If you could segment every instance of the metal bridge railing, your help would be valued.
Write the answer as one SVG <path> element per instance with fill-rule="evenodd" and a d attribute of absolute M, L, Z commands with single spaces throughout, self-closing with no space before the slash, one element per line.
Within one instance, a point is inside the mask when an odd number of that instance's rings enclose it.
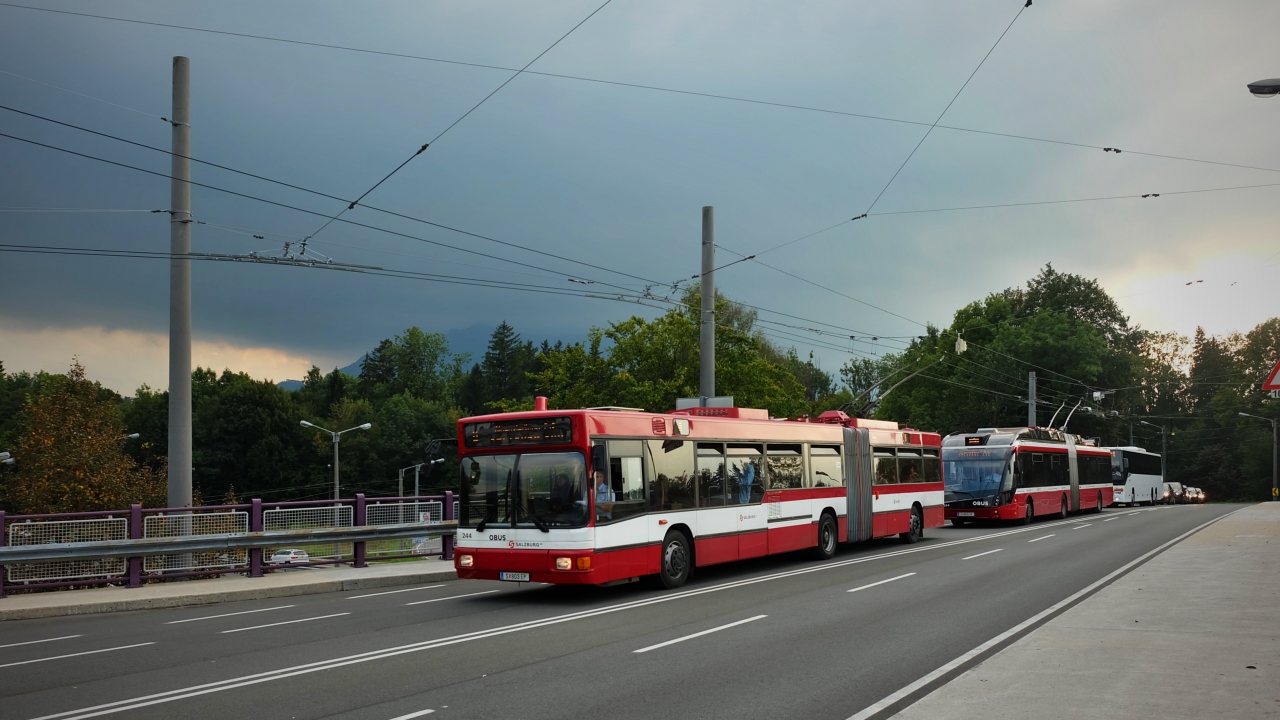
<path fill-rule="evenodd" d="M 7 516 L 0 510 L 0 599 L 9 591 L 114 584 L 138 587 L 150 580 L 239 572 L 256 578 L 272 567 L 269 560 L 274 549 L 307 549 L 312 565 L 349 563 L 355 567 L 365 567 L 367 558 L 438 557 L 451 560 L 457 507 L 453 492 L 441 496 L 382 498 L 370 503 L 362 494 L 348 500 L 264 503 L 259 500 L 240 505 L 145 509 L 137 504 L 124 511 Z"/>

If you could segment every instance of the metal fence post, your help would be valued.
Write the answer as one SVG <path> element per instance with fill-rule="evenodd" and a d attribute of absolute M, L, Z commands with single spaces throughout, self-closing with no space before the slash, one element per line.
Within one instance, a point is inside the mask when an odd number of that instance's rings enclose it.
<path fill-rule="evenodd" d="M 262 501 L 256 498 L 251 500 L 251 510 L 249 519 L 250 525 L 250 532 L 263 532 L 263 514 Z M 263 552 L 261 548 L 251 548 L 249 552 L 250 568 L 249 577 L 258 578 L 263 576 L 262 562 Z"/>
<path fill-rule="evenodd" d="M 0 509 L 0 547 L 7 545 L 7 534 L 5 524 L 5 512 Z M 4 586 L 5 577 L 7 573 L 6 567 L 0 564 L 0 598 L 6 597 Z"/>
<path fill-rule="evenodd" d="M 366 525 L 366 510 L 365 495 L 362 493 L 357 493 L 355 497 L 354 525 L 358 527 Z M 353 567 L 358 568 L 363 568 L 368 566 L 365 560 L 366 544 L 364 541 L 359 541 L 354 543 L 354 558 Z"/>
<path fill-rule="evenodd" d="M 444 496 L 445 499 L 443 511 L 443 518 L 446 522 L 456 520 L 454 516 L 454 493 L 451 491 L 445 491 Z M 452 560 L 455 536 L 448 535 L 442 537 L 442 559 L 447 560 Z"/>
<path fill-rule="evenodd" d="M 129 539 L 142 539 L 144 535 L 144 529 L 141 504 L 135 504 L 130 505 L 129 534 Z M 139 588 L 143 584 L 141 575 L 142 567 L 142 557 L 129 557 L 128 562 L 128 588 Z"/>

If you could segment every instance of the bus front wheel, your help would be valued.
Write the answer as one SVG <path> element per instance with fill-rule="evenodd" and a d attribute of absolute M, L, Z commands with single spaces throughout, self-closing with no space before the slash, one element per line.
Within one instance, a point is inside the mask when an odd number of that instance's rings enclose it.
<path fill-rule="evenodd" d="M 688 579 L 691 568 L 691 556 L 688 539 L 682 532 L 672 531 L 667 534 L 662 546 L 662 553 L 660 577 L 662 584 L 669 589 L 675 589 L 681 587 Z"/>
<path fill-rule="evenodd" d="M 1031 524 L 1034 519 L 1033 501 L 1029 498 L 1028 498 L 1025 505 L 1023 524 Z"/>

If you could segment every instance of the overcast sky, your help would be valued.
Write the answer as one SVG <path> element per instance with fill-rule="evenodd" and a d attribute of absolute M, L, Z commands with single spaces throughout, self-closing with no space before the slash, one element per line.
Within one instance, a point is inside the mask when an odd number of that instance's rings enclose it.
<path fill-rule="evenodd" d="M 1172 192 L 1280 183 L 1280 172 L 1142 156 L 1136 151 L 1280 169 L 1280 100 L 1255 100 L 1244 84 L 1280 74 L 1280 2 L 1037 0 L 1014 24 L 940 124 L 1125 150 L 1121 153 L 936 128 L 872 209 L 872 215 L 759 257 L 771 265 L 895 313 L 890 315 L 748 261 L 719 272 L 718 285 L 729 297 L 807 319 L 766 318 L 808 327 L 820 321 L 881 337 L 917 335 L 921 323 L 948 324 L 957 307 L 1033 276 L 1045 264 L 1099 279 L 1142 327 L 1183 333 L 1244 331 L 1280 312 L 1280 186 L 1179 195 Z M 698 272 L 701 206 L 715 205 L 718 244 L 747 253 L 766 249 L 865 213 L 928 127 L 536 75 L 520 75 L 365 200 L 376 206 L 664 283 Z M 186 55 L 192 66 L 192 154 L 203 159 L 347 198 L 358 196 L 511 76 L 511 72 L 0 7 L 0 72 L 1 104 L 167 149 L 170 102 L 172 55 Z M 533 65 L 532 70 L 932 123 L 1017 13 L 1022 0 L 709 2 L 614 0 Z M 449 334 L 462 349 L 474 351 L 504 318 L 528 339 L 581 340 L 587 327 L 659 310 L 616 302 L 293 268 L 197 263 L 194 269 L 195 361 L 276 380 L 301 376 L 309 365 L 340 366 L 410 325 Z M 37 2 L 42 7 L 515 68 L 531 61 L 602 2 L 178 2 Z M 63 370 L 76 353 L 95 378 L 127 393 L 142 383 L 166 386 L 168 264 L 164 261 L 0 253 L 0 359 L 8 370 Z M 311 242 L 317 251 L 342 262 L 574 290 L 570 277 L 643 288 L 642 282 L 358 208 L 344 217 L 419 239 L 334 222 Z M 169 181 L 0 138 L 0 206 L 158 210 L 168 206 Z M 0 243 L 168 251 L 165 215 L 0 212 Z M 315 233 L 323 219 L 195 187 L 195 218 L 268 236 L 266 241 L 205 225 L 193 229 L 197 252 L 279 251 L 283 240 Z M 168 157 L 0 110 L 2 132 L 166 173 Z M 196 164 L 195 180 L 322 213 L 335 213 L 346 205 Z M 1163 196 L 914 214 L 875 213 L 1145 194 Z M 822 342 L 873 353 L 895 346 L 827 337 Z M 24 80 L 12 73 L 142 111 L 133 112 Z M 818 347 L 822 367 L 835 370 L 849 354 Z M 487 253 L 488 258 L 427 244 L 423 239 Z"/>

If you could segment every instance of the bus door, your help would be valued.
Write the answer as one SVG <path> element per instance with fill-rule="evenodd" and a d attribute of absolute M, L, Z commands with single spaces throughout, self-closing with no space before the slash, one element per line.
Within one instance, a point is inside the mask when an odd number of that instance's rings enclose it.
<path fill-rule="evenodd" d="M 1069 510 L 1078 511 L 1081 509 L 1080 500 L 1080 489 L 1079 491 L 1080 479 L 1077 449 L 1074 440 L 1074 436 L 1064 433 L 1068 452 L 1068 466 L 1070 482 L 1070 505 Z"/>
<path fill-rule="evenodd" d="M 869 440 L 869 431 L 864 428 L 844 428 L 845 461 L 845 483 L 847 490 L 847 541 L 853 542 L 871 539 L 873 531 L 872 524 L 872 456 Z"/>

